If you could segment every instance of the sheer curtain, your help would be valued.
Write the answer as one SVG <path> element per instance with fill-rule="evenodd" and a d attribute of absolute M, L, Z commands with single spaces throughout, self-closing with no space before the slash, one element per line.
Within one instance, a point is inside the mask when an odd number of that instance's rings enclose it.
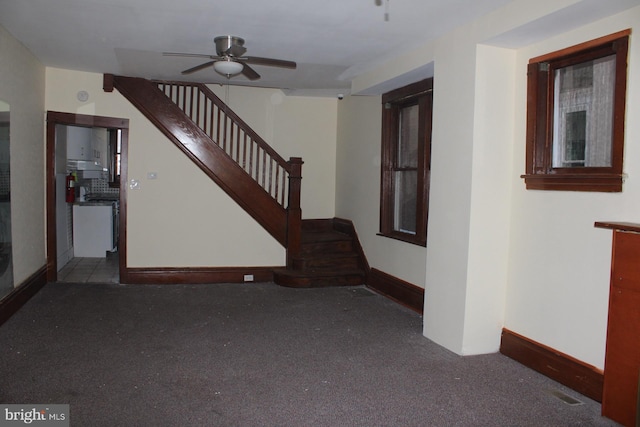
<path fill-rule="evenodd" d="M 554 126 L 553 149 L 553 167 L 606 167 L 611 166 L 612 131 L 615 77 L 615 55 L 558 69 L 555 73 L 554 86 Z"/>

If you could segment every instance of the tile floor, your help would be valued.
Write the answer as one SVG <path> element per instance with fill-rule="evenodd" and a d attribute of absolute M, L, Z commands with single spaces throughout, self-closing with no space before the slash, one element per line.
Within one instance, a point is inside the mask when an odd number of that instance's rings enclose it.
<path fill-rule="evenodd" d="M 118 257 L 116 253 L 115 255 L 104 258 L 86 258 L 78 257 L 74 258 L 61 269 L 58 273 L 58 282 L 89 283 L 119 283 L 119 274 Z"/>

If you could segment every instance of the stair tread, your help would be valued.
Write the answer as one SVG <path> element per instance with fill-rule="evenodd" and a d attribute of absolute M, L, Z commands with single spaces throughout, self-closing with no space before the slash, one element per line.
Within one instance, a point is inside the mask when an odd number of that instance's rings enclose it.
<path fill-rule="evenodd" d="M 355 258 L 359 258 L 358 254 L 352 251 L 335 251 L 337 252 L 332 252 L 314 253 L 304 254 L 294 258 L 296 260 L 308 260 L 329 259 L 333 260 L 334 259 Z"/>
<path fill-rule="evenodd" d="M 352 275 L 364 276 L 364 271 L 359 269 L 347 269 L 343 270 L 339 269 L 323 270 L 298 270 L 280 269 L 276 269 L 273 273 L 295 277 L 330 277 Z"/>
<path fill-rule="evenodd" d="M 366 272 L 361 268 L 360 261 L 361 254 L 356 250 L 353 236 L 349 233 L 334 229 L 334 220 L 311 220 L 303 222 L 301 237 L 302 248 L 300 253 L 293 258 L 291 268 L 282 268 L 274 270 L 274 281 L 283 286 L 303 288 L 359 285 L 364 283 Z"/>
<path fill-rule="evenodd" d="M 343 233 L 332 231 L 325 231 L 321 232 L 302 232 L 301 239 L 302 243 L 315 243 L 333 241 L 350 241 L 351 237 Z"/>

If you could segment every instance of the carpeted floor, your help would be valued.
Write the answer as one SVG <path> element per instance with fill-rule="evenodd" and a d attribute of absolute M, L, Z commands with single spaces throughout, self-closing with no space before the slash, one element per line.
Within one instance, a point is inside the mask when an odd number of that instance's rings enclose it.
<path fill-rule="evenodd" d="M 97 284 L 50 283 L 0 328 L 0 403 L 69 403 L 72 426 L 599 426 L 617 425 L 600 416 L 600 405 L 499 354 L 459 357 L 422 337 L 422 319 L 418 315 L 362 287 L 299 290 L 280 287 L 269 283 L 244 284 L 136 286 Z M 559 391 L 583 403 L 571 406 L 553 394 Z"/>

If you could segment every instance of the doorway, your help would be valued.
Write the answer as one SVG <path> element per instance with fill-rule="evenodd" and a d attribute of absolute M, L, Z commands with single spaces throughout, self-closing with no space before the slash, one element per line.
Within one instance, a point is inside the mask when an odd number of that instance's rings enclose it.
<path fill-rule="evenodd" d="M 59 253 L 60 244 L 59 240 L 64 232 L 59 230 L 62 217 L 67 215 L 71 208 L 65 203 L 60 204 L 61 192 L 65 191 L 65 183 L 61 182 L 68 172 L 65 166 L 62 176 L 61 170 L 56 170 L 57 163 L 59 169 L 61 160 L 55 158 L 61 154 L 56 152 L 56 145 L 57 133 L 61 127 L 76 127 L 106 130 L 108 135 L 118 135 L 119 150 L 116 154 L 119 161 L 119 179 L 115 182 L 127 183 L 127 164 L 129 119 L 56 112 L 49 111 L 47 115 L 46 148 L 46 173 L 47 181 L 46 185 L 47 229 L 47 282 L 58 281 L 59 263 L 69 261 L 63 254 Z M 111 254 L 111 258 L 107 253 L 104 261 L 117 266 L 119 282 L 126 282 L 126 185 L 119 185 L 119 190 L 116 196 L 118 219 L 113 227 L 119 231 L 115 249 Z M 95 260 L 78 259 L 73 261 L 73 266 L 100 264 Z M 109 164 L 110 172 L 115 171 L 115 164 Z M 109 156 L 115 159 L 116 155 Z M 66 155 L 64 161 L 66 164 Z"/>

